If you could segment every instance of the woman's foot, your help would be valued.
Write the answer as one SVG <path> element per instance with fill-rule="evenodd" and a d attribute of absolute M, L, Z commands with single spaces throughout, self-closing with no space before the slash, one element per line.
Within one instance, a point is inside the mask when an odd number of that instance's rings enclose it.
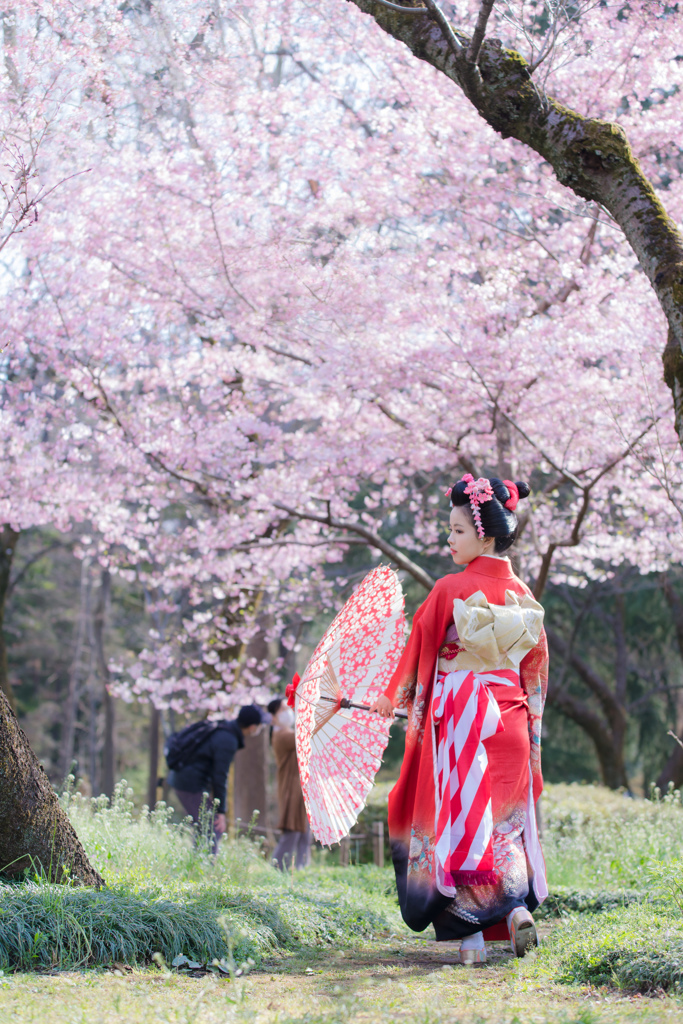
<path fill-rule="evenodd" d="M 518 957 L 524 957 L 527 951 L 538 944 L 538 940 L 534 921 L 530 913 L 526 908 L 517 907 L 506 917 L 510 934 L 510 943 L 512 952 Z"/>
<path fill-rule="evenodd" d="M 486 963 L 487 959 L 486 947 L 484 941 L 482 932 L 480 931 L 462 940 L 459 955 L 460 963 L 467 965 Z"/>

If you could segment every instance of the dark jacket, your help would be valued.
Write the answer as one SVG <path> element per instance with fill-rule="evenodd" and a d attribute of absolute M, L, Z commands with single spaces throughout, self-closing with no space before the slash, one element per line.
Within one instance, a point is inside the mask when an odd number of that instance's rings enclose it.
<path fill-rule="evenodd" d="M 193 793 L 204 792 L 213 793 L 213 797 L 219 801 L 216 813 L 224 814 L 226 810 L 226 789 L 228 772 L 236 751 L 244 746 L 244 737 L 238 721 L 222 721 L 194 753 L 192 762 L 181 769 L 169 772 L 168 779 L 169 785 L 180 791 Z"/>

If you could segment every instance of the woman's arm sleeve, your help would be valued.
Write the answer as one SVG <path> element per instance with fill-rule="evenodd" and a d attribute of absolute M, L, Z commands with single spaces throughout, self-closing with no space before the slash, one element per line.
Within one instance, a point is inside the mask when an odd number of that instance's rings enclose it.
<path fill-rule="evenodd" d="M 437 610 L 443 602 L 440 598 L 441 590 L 438 583 L 414 615 L 411 632 L 398 665 L 384 693 L 392 702 L 395 707 L 405 707 L 414 700 L 420 663 L 429 653 L 432 647 L 437 653 L 441 635 L 435 639 L 433 635 L 438 629 L 434 622 Z"/>
<path fill-rule="evenodd" d="M 520 665 L 520 681 L 527 695 L 529 712 L 530 758 L 533 781 L 534 799 L 538 799 L 543 788 L 541 765 L 541 740 L 542 718 L 547 693 L 549 661 L 547 639 L 543 629 L 535 648 L 528 653 Z"/>

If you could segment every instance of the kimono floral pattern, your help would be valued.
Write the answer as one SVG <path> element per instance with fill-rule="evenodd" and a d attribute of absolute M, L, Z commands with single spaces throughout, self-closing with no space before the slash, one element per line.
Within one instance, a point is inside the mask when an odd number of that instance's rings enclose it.
<path fill-rule="evenodd" d="M 434 870 L 434 843 L 433 838 L 425 834 L 420 835 L 412 833 L 409 852 L 408 874 L 412 873 L 416 874 L 425 872 L 429 875 L 432 875 Z"/>

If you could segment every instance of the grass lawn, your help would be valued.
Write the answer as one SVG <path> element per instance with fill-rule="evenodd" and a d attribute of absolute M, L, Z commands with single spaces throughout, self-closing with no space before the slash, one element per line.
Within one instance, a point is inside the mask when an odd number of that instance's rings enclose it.
<path fill-rule="evenodd" d="M 539 924 L 542 948 L 523 960 L 515 960 L 501 943 L 492 945 L 487 966 L 463 968 L 458 962 L 457 944 L 435 944 L 430 929 L 418 938 L 405 928 L 398 913 L 392 871 L 367 865 L 339 868 L 322 856 L 308 871 L 285 877 L 267 864 L 255 844 L 247 840 L 224 844 L 217 861 L 161 808 L 151 816 L 137 816 L 122 789 L 112 807 L 71 800 L 68 810 L 91 858 L 111 886 L 102 893 L 28 880 L 24 885 L 0 885 L 0 1011 L 0 1023 L 97 1024 L 104 1022 L 304 1022 L 311 1024 L 462 1021 L 500 1024 L 682 1021 L 683 1015 L 683 867 L 678 857 L 683 844 L 683 810 L 677 797 L 658 802 L 636 801 L 592 787 L 551 787 L 545 802 L 545 843 L 552 893 Z M 207 965 L 199 970 L 168 969 L 165 965 L 179 954 Z M 233 977 L 216 974 L 218 961 Z"/>

